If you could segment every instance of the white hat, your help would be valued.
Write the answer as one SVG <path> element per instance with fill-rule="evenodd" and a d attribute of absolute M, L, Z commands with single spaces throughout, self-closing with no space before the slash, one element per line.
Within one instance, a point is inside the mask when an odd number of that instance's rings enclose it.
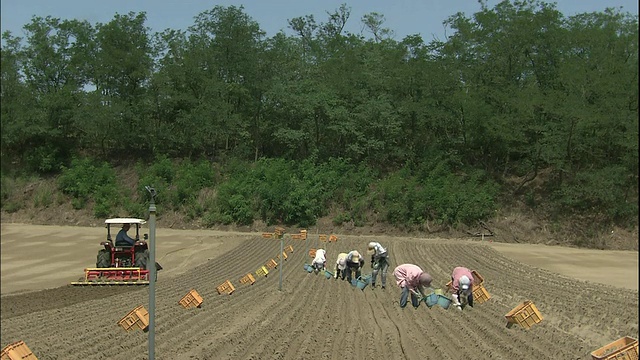
<path fill-rule="evenodd" d="M 346 267 L 346 258 L 339 258 L 337 262 L 338 267 L 340 270 L 344 270 Z"/>
<path fill-rule="evenodd" d="M 359 262 L 360 260 L 360 255 L 358 251 L 353 251 L 351 259 L 352 262 Z"/>
<path fill-rule="evenodd" d="M 470 280 L 466 275 L 462 275 L 459 280 L 460 288 L 464 291 L 468 290 L 470 286 Z"/>

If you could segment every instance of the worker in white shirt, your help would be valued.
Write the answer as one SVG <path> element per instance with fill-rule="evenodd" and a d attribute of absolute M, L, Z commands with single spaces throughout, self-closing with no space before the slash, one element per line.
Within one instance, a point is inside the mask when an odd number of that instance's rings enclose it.
<path fill-rule="evenodd" d="M 326 250 L 322 249 L 317 249 L 315 255 L 315 257 L 312 263 L 312 267 L 314 268 L 316 274 L 320 271 L 324 271 L 326 268 Z"/>
<path fill-rule="evenodd" d="M 372 289 L 376 287 L 376 279 L 379 272 L 381 272 L 381 283 L 382 289 L 385 289 L 386 285 L 387 272 L 389 267 L 388 256 L 388 252 L 380 243 L 376 242 L 369 242 L 368 247 L 368 254 L 371 255 L 371 265 L 373 270 L 372 272 L 371 285 Z"/>
<path fill-rule="evenodd" d="M 345 280 L 347 264 L 346 263 L 347 253 L 339 253 L 334 268 L 334 279 L 341 278 L 341 280 Z"/>

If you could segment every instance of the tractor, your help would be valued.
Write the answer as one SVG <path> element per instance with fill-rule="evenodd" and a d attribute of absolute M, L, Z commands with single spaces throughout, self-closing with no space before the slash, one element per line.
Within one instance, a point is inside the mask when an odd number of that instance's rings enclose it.
<path fill-rule="evenodd" d="M 136 267 L 145 270 L 147 269 L 147 261 L 149 256 L 149 252 L 147 244 L 148 234 L 144 234 L 143 240 L 140 240 L 140 227 L 147 222 L 141 219 L 131 218 L 115 218 L 105 220 L 107 232 L 107 240 L 100 243 L 100 245 L 105 247 L 98 252 L 96 263 L 96 268 Z M 135 227 L 135 244 L 132 245 L 125 242 L 119 243 L 112 238 L 112 225 L 125 225 L 125 223 Z"/>
<path fill-rule="evenodd" d="M 85 276 L 76 282 L 72 282 L 73 285 L 109 284 L 143 285 L 149 283 L 149 271 L 147 267 L 149 256 L 149 252 L 147 242 L 148 234 L 143 234 L 143 240 L 140 240 L 140 231 L 141 225 L 146 224 L 145 220 L 134 218 L 113 218 L 105 220 L 107 235 L 106 241 L 100 243 L 104 248 L 98 251 L 95 268 L 85 268 Z M 135 226 L 134 244 L 130 244 L 126 242 L 120 243 L 112 237 L 112 227 L 122 226 L 127 225 L 131 228 Z M 158 271 L 163 268 L 156 262 L 155 266 Z"/>

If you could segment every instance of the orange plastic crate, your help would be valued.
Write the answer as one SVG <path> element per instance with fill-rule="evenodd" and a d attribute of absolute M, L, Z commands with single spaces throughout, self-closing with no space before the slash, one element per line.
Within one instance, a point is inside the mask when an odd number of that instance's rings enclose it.
<path fill-rule="evenodd" d="M 481 304 L 485 302 L 491 298 L 491 296 L 483 285 L 478 285 L 476 286 L 474 285 L 472 290 L 473 294 L 473 299 L 475 304 Z"/>
<path fill-rule="evenodd" d="M 37 360 L 37 358 L 23 341 L 20 341 L 9 344 L 3 348 L 0 354 L 0 360 Z"/>
<path fill-rule="evenodd" d="M 203 301 L 203 299 L 198 292 L 194 289 L 193 289 L 183 297 L 179 302 L 179 304 L 183 306 L 184 308 L 195 307 L 200 308 Z"/>
<path fill-rule="evenodd" d="M 227 280 L 224 282 L 216 287 L 218 294 L 226 293 L 230 295 L 235 291 L 235 288 L 232 283 L 228 280 Z"/>
<path fill-rule="evenodd" d="M 325 234 L 320 234 L 319 236 L 319 240 L 323 242 L 327 242 L 328 240 L 328 236 Z"/>
<path fill-rule="evenodd" d="M 291 254 L 293 251 L 293 246 L 291 245 L 288 246 L 284 248 L 285 251 L 289 251 Z"/>
<path fill-rule="evenodd" d="M 484 282 L 484 278 L 475 270 L 471 270 L 474 280 L 473 283 L 475 285 L 482 285 Z"/>
<path fill-rule="evenodd" d="M 508 320 L 507 327 L 511 327 L 513 324 L 517 324 L 521 326 L 526 329 L 530 328 L 535 324 L 542 322 L 543 318 L 535 305 L 532 301 L 526 300 L 517 306 L 504 316 Z"/>
<path fill-rule="evenodd" d="M 308 255 L 312 258 L 315 258 L 316 253 L 316 249 L 310 249 L 308 254 L 310 254 Z"/>
<path fill-rule="evenodd" d="M 262 237 L 265 238 L 274 238 L 274 234 L 272 233 L 262 233 Z"/>
<path fill-rule="evenodd" d="M 639 349 L 638 340 L 627 336 L 625 336 L 596 350 L 591 353 L 593 360 L 635 360 L 639 359 Z"/>
<path fill-rule="evenodd" d="M 283 260 L 287 260 L 288 256 L 286 253 L 286 251 L 283 251 L 282 256 Z M 279 255 L 275 258 L 280 259 L 281 256 Z"/>
<path fill-rule="evenodd" d="M 329 241 L 330 242 L 337 242 L 338 238 L 337 236 L 332 234 L 331 236 L 330 234 Z"/>
<path fill-rule="evenodd" d="M 134 330 L 138 328 L 144 331 L 148 331 L 149 319 L 149 313 L 142 304 L 131 311 L 121 319 L 118 323 L 126 332 Z"/>
<path fill-rule="evenodd" d="M 302 234 L 291 234 L 291 239 L 296 240 L 303 240 L 303 238 Z"/>
<path fill-rule="evenodd" d="M 302 234 L 302 239 L 305 240 L 307 239 L 307 230 L 303 230 L 305 229 L 301 230 L 300 231 L 301 236 Z"/>
<path fill-rule="evenodd" d="M 254 284 L 256 280 L 255 279 L 251 273 L 249 273 L 240 279 L 240 283 L 245 284 L 253 285 L 253 282 Z"/>
<path fill-rule="evenodd" d="M 272 259 L 263 265 L 265 266 L 269 269 L 273 269 L 277 267 L 278 263 L 273 259 Z"/>

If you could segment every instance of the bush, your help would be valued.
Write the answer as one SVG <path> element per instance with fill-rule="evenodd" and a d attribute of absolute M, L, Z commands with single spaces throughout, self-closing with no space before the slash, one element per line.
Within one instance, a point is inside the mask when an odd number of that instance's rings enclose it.
<path fill-rule="evenodd" d="M 24 156 L 25 156 L 26 163 L 29 170 L 41 174 L 48 174 L 57 172 L 62 168 L 64 163 L 68 160 L 65 156 L 61 155 L 61 153 L 58 149 L 51 145 L 46 145 L 42 146 L 39 146 L 26 151 Z"/>
<path fill-rule="evenodd" d="M 50 189 L 52 188 L 46 183 L 42 183 L 36 188 L 33 199 L 34 203 L 34 207 L 42 207 L 46 208 L 52 204 L 54 200 L 54 189 Z"/>
<path fill-rule="evenodd" d="M 190 162 L 184 162 L 177 170 L 174 184 L 176 191 L 176 198 L 177 204 L 173 205 L 192 204 L 200 190 L 206 187 L 212 187 L 214 184 L 214 172 L 209 162 L 205 161 L 201 161 L 194 164 Z"/>
<path fill-rule="evenodd" d="M 89 199 L 93 199 L 95 203 L 94 208 L 94 216 L 98 218 L 103 218 L 110 217 L 119 206 L 121 201 L 121 197 L 116 179 L 116 173 L 107 162 L 99 163 L 86 158 L 84 159 L 73 159 L 69 168 L 63 168 L 58 184 L 61 191 L 66 194 L 72 196 L 71 203 L 74 209 L 79 210 L 85 207 Z"/>
<path fill-rule="evenodd" d="M 583 214 L 596 214 L 603 215 L 612 220 L 623 223 L 637 219 L 638 215 L 637 195 L 631 198 L 626 195 L 630 193 L 629 188 L 635 186 L 637 190 L 637 183 L 631 186 L 628 182 L 629 176 L 626 169 L 620 166 L 612 166 L 596 170 L 592 169 L 576 174 L 575 178 L 564 182 L 558 189 L 553 192 L 553 197 L 556 202 L 557 212 L 567 212 Z"/>
<path fill-rule="evenodd" d="M 454 175 L 446 164 L 437 164 L 428 172 L 422 172 L 422 176 L 413 175 L 408 166 L 380 180 L 374 192 L 376 199 L 373 205 L 376 211 L 382 214 L 387 222 L 396 226 L 421 224 L 426 220 L 432 220 L 442 224 L 457 225 L 461 223 L 467 224 L 486 219 L 493 211 L 498 190 L 498 186 L 481 171 L 473 171 L 469 174 Z"/>

